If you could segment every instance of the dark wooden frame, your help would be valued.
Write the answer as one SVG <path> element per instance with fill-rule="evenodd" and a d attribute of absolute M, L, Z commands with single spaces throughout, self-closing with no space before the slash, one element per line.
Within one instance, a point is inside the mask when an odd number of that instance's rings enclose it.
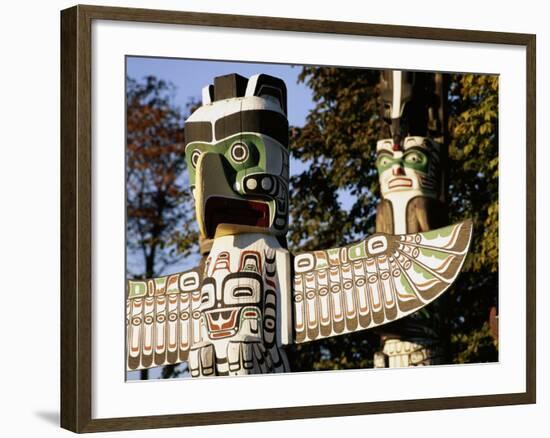
<path fill-rule="evenodd" d="M 535 158 L 536 114 L 536 36 L 531 34 L 523 34 L 372 24 L 202 13 L 86 6 L 80 5 L 61 11 L 61 426 L 74 432 L 87 432 L 294 419 L 490 406 L 536 403 L 536 243 Z M 92 245 L 91 200 L 92 157 L 91 152 L 91 24 L 93 20 L 111 20 L 289 31 L 471 42 L 526 46 L 527 108 L 527 214 L 526 267 L 527 279 L 526 364 L 526 392 L 507 394 L 377 402 L 203 413 L 99 419 L 91 419 L 92 387 L 91 351 L 92 347 L 91 286 L 91 249 Z"/>

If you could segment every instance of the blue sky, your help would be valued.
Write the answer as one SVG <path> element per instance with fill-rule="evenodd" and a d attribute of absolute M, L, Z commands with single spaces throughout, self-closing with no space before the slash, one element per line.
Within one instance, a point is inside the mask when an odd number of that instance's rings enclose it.
<path fill-rule="evenodd" d="M 232 73 L 237 73 L 243 76 L 248 77 L 258 73 L 265 73 L 283 79 L 287 85 L 288 103 L 288 117 L 290 125 L 303 126 L 308 112 L 314 105 L 310 89 L 303 83 L 298 84 L 297 79 L 302 67 L 279 64 L 268 64 L 203 60 L 190 60 L 184 59 L 162 58 L 127 57 L 127 75 L 135 79 L 140 80 L 149 75 L 171 82 L 176 86 L 175 102 L 183 111 L 188 102 L 192 99 L 200 102 L 202 88 L 212 82 L 214 77 Z"/>

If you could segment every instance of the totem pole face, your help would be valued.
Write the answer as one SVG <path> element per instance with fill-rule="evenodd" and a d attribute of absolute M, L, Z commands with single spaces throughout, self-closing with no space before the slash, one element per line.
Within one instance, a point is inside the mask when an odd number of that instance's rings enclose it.
<path fill-rule="evenodd" d="M 214 84 L 203 89 L 203 105 L 188 118 L 185 124 L 186 147 L 185 151 L 200 232 L 203 238 L 211 239 L 217 236 L 247 232 L 258 232 L 284 236 L 288 226 L 288 123 L 286 113 L 286 87 L 282 80 L 266 75 L 254 75 L 250 79 L 234 74 L 215 78 Z"/>
<path fill-rule="evenodd" d="M 405 137 L 402 147 L 393 143 L 393 139 L 385 139 L 377 142 L 377 160 L 376 165 L 378 171 L 382 197 L 386 198 L 394 194 L 405 192 L 428 197 L 437 198 L 439 194 L 439 144 L 425 137 Z"/>
<path fill-rule="evenodd" d="M 415 196 L 425 196 L 435 198 L 439 196 L 441 178 L 440 171 L 440 145 L 426 136 L 436 110 L 431 100 L 426 98 L 426 80 L 420 73 L 414 73 L 395 70 L 382 71 L 381 82 L 382 115 L 390 127 L 392 138 L 377 141 L 377 167 L 382 197 L 387 198 L 409 199 Z"/>
<path fill-rule="evenodd" d="M 233 338 L 238 334 L 243 339 L 247 337 L 261 337 L 261 331 L 263 300 L 264 294 L 260 255 L 251 251 L 243 253 L 240 262 L 240 268 L 238 272 L 230 273 L 231 252 L 224 251 L 218 254 L 212 266 L 213 261 L 209 260 L 206 269 L 209 275 L 202 284 L 201 293 L 201 310 L 205 316 L 208 337 L 212 340 L 220 339 L 229 337 Z"/>

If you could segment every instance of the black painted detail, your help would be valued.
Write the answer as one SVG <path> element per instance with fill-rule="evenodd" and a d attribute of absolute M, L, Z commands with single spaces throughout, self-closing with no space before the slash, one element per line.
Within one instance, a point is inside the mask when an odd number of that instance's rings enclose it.
<path fill-rule="evenodd" d="M 204 121 L 200 121 L 196 122 L 189 122 L 185 123 L 184 132 L 185 141 L 185 145 L 196 141 L 207 142 L 211 143 L 213 139 L 212 134 L 212 126 L 210 122 Z"/>
<path fill-rule="evenodd" d="M 260 74 L 258 78 L 254 92 L 254 96 L 265 96 L 267 95 L 273 97 L 278 100 L 285 115 L 287 114 L 287 90 L 284 81 L 278 78 L 268 75 L 264 74 Z"/>
<path fill-rule="evenodd" d="M 217 141 L 241 132 L 252 132 L 266 135 L 271 137 L 287 148 L 289 143 L 288 122 L 286 118 L 283 114 L 268 110 L 249 110 L 235 113 L 222 117 L 215 122 L 215 134 Z"/>
<path fill-rule="evenodd" d="M 248 80 L 248 79 L 240 75 L 234 73 L 214 78 L 214 97 L 213 101 L 216 101 L 231 98 L 240 97 L 244 97 Z"/>

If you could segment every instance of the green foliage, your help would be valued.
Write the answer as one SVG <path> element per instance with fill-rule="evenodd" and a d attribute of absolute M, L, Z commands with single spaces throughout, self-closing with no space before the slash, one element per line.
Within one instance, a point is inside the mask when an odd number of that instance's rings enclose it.
<path fill-rule="evenodd" d="M 449 155 L 451 160 L 450 175 L 451 212 L 454 220 L 466 216 L 473 217 L 476 229 L 471 253 L 466 266 L 467 270 L 497 273 L 498 267 L 498 180 L 499 172 L 498 149 L 498 76 L 468 74 L 470 75 L 454 75 L 451 90 L 451 141 L 449 147 Z"/>
<path fill-rule="evenodd" d="M 291 151 L 293 158 L 306 163 L 305 170 L 291 179 L 291 226 L 289 235 L 290 247 L 295 251 L 338 246 L 358 240 L 374 232 L 375 207 L 379 198 L 378 177 L 375 166 L 376 140 L 388 137 L 389 133 L 378 112 L 379 99 L 377 86 L 380 71 L 374 70 L 321 67 L 304 67 L 299 78 L 311 88 L 316 105 L 308 116 L 305 126 L 291 128 Z M 453 75 L 448 82 L 449 140 L 449 207 L 452 221 L 472 217 L 475 225 L 472 251 L 454 289 L 441 299 L 409 318 L 426 326 L 426 330 L 436 330 L 440 340 L 446 348 L 446 362 L 496 360 L 498 356 L 496 347 L 492 350 L 479 347 L 486 340 L 480 334 L 489 315 L 490 307 L 496 305 L 498 287 L 498 77 L 485 75 Z M 379 337 L 370 331 L 292 347 L 290 355 L 293 370 L 357 368 L 373 365 L 369 360 L 378 348 Z M 340 199 L 344 193 L 351 199 L 351 208 L 344 209 Z"/>
<path fill-rule="evenodd" d="M 447 298 L 451 302 L 445 319 L 451 331 L 451 360 L 455 362 L 498 361 L 498 344 L 491 348 L 479 348 L 480 342 L 488 343 L 485 327 L 491 306 L 498 306 L 498 182 L 499 172 L 498 149 L 498 76 L 469 74 L 465 75 L 453 75 L 449 92 L 450 108 L 450 136 L 449 155 L 450 161 L 449 186 L 451 219 L 456 220 L 463 217 L 471 217 L 474 221 L 474 233 L 470 252 L 458 282 Z"/>
<path fill-rule="evenodd" d="M 313 371 L 369 368 L 373 367 L 373 346 L 379 346 L 379 339 L 372 331 L 366 331 L 309 343 L 296 345 L 287 348 L 287 352 L 292 371 Z"/>
<path fill-rule="evenodd" d="M 453 358 L 454 363 L 474 363 L 494 361 L 498 356 L 498 341 L 494 340 L 490 331 L 489 325 L 486 321 L 479 329 L 475 329 L 468 333 L 464 333 L 460 332 L 452 335 L 451 340 L 453 344 L 453 349 L 459 353 Z"/>
<path fill-rule="evenodd" d="M 364 235 L 366 231 L 373 228 L 378 180 L 374 164 L 376 156 L 376 141 L 383 125 L 378 114 L 377 101 L 378 71 L 324 67 L 304 67 L 300 77 L 312 89 L 315 107 L 310 113 L 304 127 L 291 129 L 291 153 L 294 158 L 307 163 L 308 170 L 291 178 L 291 213 L 292 221 L 288 237 L 291 248 L 304 250 L 341 245 Z M 343 209 L 339 199 L 345 191 L 354 199 L 350 214 Z"/>

